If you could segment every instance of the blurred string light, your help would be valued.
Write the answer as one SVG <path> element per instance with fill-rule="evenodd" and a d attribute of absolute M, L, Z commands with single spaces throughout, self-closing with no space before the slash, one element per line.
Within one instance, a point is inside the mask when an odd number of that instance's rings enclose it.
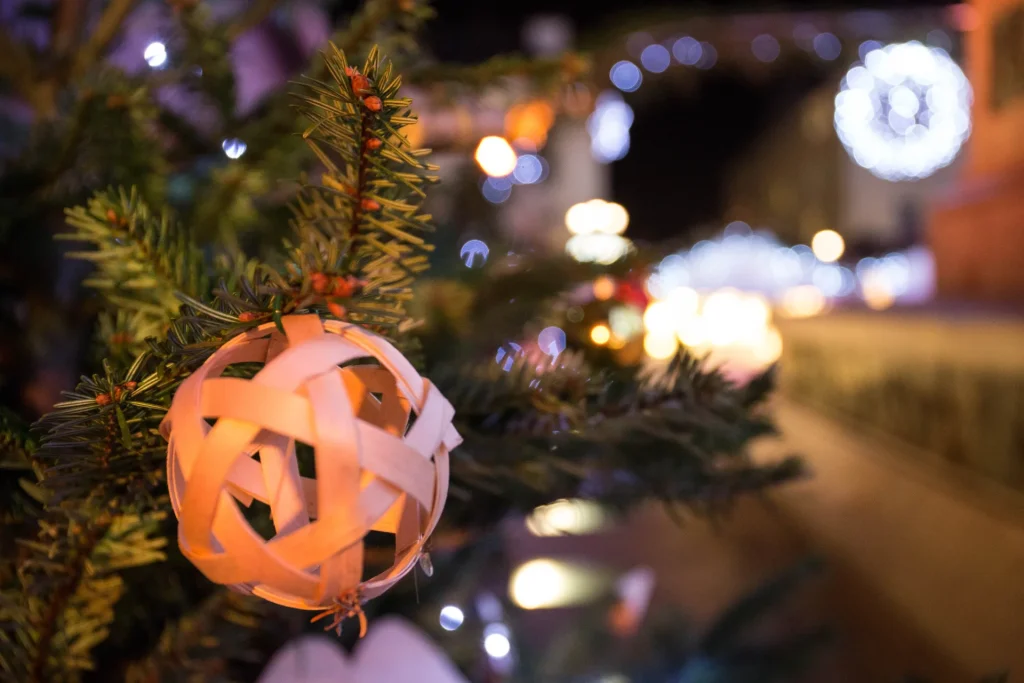
<path fill-rule="evenodd" d="M 613 297 L 616 291 L 616 283 L 610 276 L 601 276 L 594 280 L 592 289 L 595 299 L 602 301 L 608 300 Z"/>
<path fill-rule="evenodd" d="M 237 138 L 229 138 L 222 141 L 222 150 L 227 157 L 233 160 L 239 159 L 247 150 L 247 146 L 245 142 Z"/>
<path fill-rule="evenodd" d="M 509 586 L 510 596 L 519 607 L 530 610 L 563 607 L 580 604 L 592 599 L 605 589 L 607 582 L 584 566 L 548 558 L 538 558 L 527 562 L 519 567 L 513 572 Z"/>
<path fill-rule="evenodd" d="M 508 657 L 512 650 L 509 630 L 504 624 L 496 623 L 486 625 L 484 632 L 483 646 L 486 653 L 493 659 L 502 659 Z"/>
<path fill-rule="evenodd" d="M 548 133 L 555 120 L 555 113 L 551 104 L 543 100 L 537 100 L 515 105 L 509 109 L 505 116 L 505 131 L 508 138 L 518 143 L 526 141 L 535 149 L 539 149 L 545 145 Z"/>
<path fill-rule="evenodd" d="M 701 42 L 701 54 L 700 58 L 696 64 L 696 67 L 705 70 L 710 69 L 717 63 L 718 55 L 717 51 L 709 42 Z"/>
<path fill-rule="evenodd" d="M 609 327 L 602 323 L 593 326 L 590 331 L 590 337 L 592 342 L 597 345 L 602 346 L 608 343 L 611 339 L 611 332 Z"/>
<path fill-rule="evenodd" d="M 566 228 L 574 235 L 566 242 L 566 251 L 577 261 L 610 264 L 626 255 L 632 246 L 629 240 L 621 236 L 628 226 L 629 216 L 625 209 L 619 204 L 598 199 L 575 204 L 566 212 L 565 219 Z"/>
<path fill-rule="evenodd" d="M 163 67 L 166 64 L 168 57 L 165 44 L 159 41 L 155 41 L 148 44 L 144 50 L 143 55 L 144 59 L 150 67 L 155 69 Z"/>
<path fill-rule="evenodd" d="M 814 235 L 812 239 L 811 246 L 814 256 L 819 260 L 825 263 L 831 263 L 837 261 L 843 254 L 845 250 L 845 242 L 840 234 L 833 230 L 821 230 Z"/>
<path fill-rule="evenodd" d="M 468 268 L 481 267 L 486 263 L 489 253 L 489 248 L 486 243 L 478 239 L 471 239 L 464 243 L 460 250 L 460 258 Z"/>
<path fill-rule="evenodd" d="M 867 54 L 871 52 L 882 48 L 883 44 L 876 40 L 866 40 L 859 45 L 858 50 L 858 55 L 862 63 L 866 58 Z"/>
<path fill-rule="evenodd" d="M 699 62 L 702 56 L 703 50 L 701 43 L 694 38 L 689 36 L 683 36 L 674 42 L 672 48 L 672 56 L 681 64 L 689 66 L 694 66 Z"/>
<path fill-rule="evenodd" d="M 582 535 L 591 534 L 605 527 L 608 521 L 608 516 L 600 505 L 592 501 L 580 499 L 564 499 L 537 508 L 526 518 L 526 527 L 533 536 L 550 537 L 568 535 Z"/>
<path fill-rule="evenodd" d="M 836 130 L 844 146 L 855 162 L 880 178 L 894 181 L 924 178 L 952 162 L 970 134 L 970 109 L 972 93 L 965 75 L 945 51 L 913 42 L 889 45 L 866 53 L 863 64 L 857 64 L 847 72 L 836 100 L 834 120 Z"/>
<path fill-rule="evenodd" d="M 479 166 L 490 177 L 506 177 L 515 170 L 517 162 L 517 155 L 515 151 L 505 138 L 498 136 L 486 136 L 479 141 L 474 157 Z"/>
<path fill-rule="evenodd" d="M 464 622 L 464 613 L 459 607 L 452 605 L 446 605 L 441 609 L 439 617 L 440 626 L 447 631 L 453 631 L 458 629 Z"/>
<path fill-rule="evenodd" d="M 615 91 L 605 91 L 597 97 L 594 110 L 587 120 L 587 130 L 591 137 L 591 151 L 594 158 L 602 163 L 609 163 L 623 158 L 630 148 L 630 129 L 634 119 L 633 111 Z"/>
<path fill-rule="evenodd" d="M 818 31 L 813 24 L 802 22 L 794 26 L 792 33 L 793 38 L 798 47 L 806 51 L 812 51 L 814 38 L 818 35 Z"/>
<path fill-rule="evenodd" d="M 813 285 L 801 285 L 789 289 L 784 293 L 780 305 L 780 310 L 788 318 L 803 318 L 815 316 L 823 312 L 826 306 L 826 300 L 822 291 Z"/>
<path fill-rule="evenodd" d="M 652 73 L 663 73 L 669 66 L 671 61 L 671 57 L 668 49 L 662 45 L 656 43 L 647 46 L 642 52 L 640 58 L 642 66 L 648 71 Z"/>
<path fill-rule="evenodd" d="M 643 77 L 640 69 L 634 63 L 627 60 L 622 60 L 612 66 L 609 73 L 609 77 L 612 84 L 617 88 L 625 92 L 634 92 L 641 86 Z"/>
<path fill-rule="evenodd" d="M 755 57 L 760 61 L 765 63 L 772 62 L 777 59 L 780 53 L 780 46 L 776 38 L 769 34 L 761 34 L 753 39 L 751 45 L 751 49 Z"/>
<path fill-rule="evenodd" d="M 542 352 L 554 358 L 561 354 L 566 348 L 566 342 L 567 338 L 565 333 L 561 328 L 554 326 L 549 326 L 541 331 L 538 336 L 538 344 Z"/>
<path fill-rule="evenodd" d="M 533 184 L 543 181 L 547 174 L 547 165 L 545 160 L 541 157 L 535 154 L 523 154 L 518 157 L 516 165 L 512 173 L 512 178 L 515 182 L 525 185 Z"/>
<path fill-rule="evenodd" d="M 517 359 L 523 355 L 523 349 L 521 345 L 510 341 L 499 347 L 496 353 L 495 361 L 503 371 L 507 372 L 512 369 Z"/>
<path fill-rule="evenodd" d="M 840 56 L 842 48 L 840 41 L 834 34 L 827 32 L 817 34 L 813 40 L 813 48 L 816 54 L 822 59 L 828 61 L 833 61 Z"/>
<path fill-rule="evenodd" d="M 502 203 L 510 198 L 512 187 L 512 182 L 506 177 L 489 177 L 481 183 L 481 192 L 485 199 L 490 202 L 496 204 Z"/>

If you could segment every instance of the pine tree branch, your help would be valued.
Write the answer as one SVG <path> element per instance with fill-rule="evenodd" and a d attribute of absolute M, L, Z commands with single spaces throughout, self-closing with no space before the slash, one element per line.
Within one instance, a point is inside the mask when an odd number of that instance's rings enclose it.
<path fill-rule="evenodd" d="M 165 629 L 156 647 L 143 659 L 130 665 L 125 676 L 126 683 L 148 683 L 155 681 L 188 683 L 199 680 L 209 683 L 227 683 L 234 680 L 226 663 L 256 659 L 253 640 L 266 616 L 265 604 L 257 599 L 221 588 L 198 606 Z"/>
<path fill-rule="evenodd" d="M 104 51 L 120 30 L 122 23 L 134 7 L 136 0 L 110 0 L 103 12 L 95 28 L 87 41 L 79 49 L 75 57 L 71 74 L 72 78 L 79 78 L 87 72 L 103 54 Z"/>
<path fill-rule="evenodd" d="M 96 264 L 97 272 L 85 282 L 103 293 L 110 304 L 143 314 L 151 320 L 165 324 L 178 311 L 178 292 L 191 296 L 203 296 L 208 288 L 202 256 L 185 231 L 174 225 L 169 215 L 154 216 L 133 187 L 131 192 L 110 190 L 96 194 L 85 207 L 76 207 L 67 211 L 68 223 L 75 231 L 57 237 L 88 242 L 97 248 L 93 251 L 71 253 L 71 257 L 91 261 Z"/>
<path fill-rule="evenodd" d="M 252 0 L 237 19 L 233 23 L 229 25 L 225 32 L 228 40 L 233 42 L 239 36 L 249 30 L 259 25 L 275 8 L 279 4 L 279 0 Z"/>

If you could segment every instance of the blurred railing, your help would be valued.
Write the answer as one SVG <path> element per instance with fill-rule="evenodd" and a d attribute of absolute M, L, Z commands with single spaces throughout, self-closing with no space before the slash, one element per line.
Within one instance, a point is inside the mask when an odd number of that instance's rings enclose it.
<path fill-rule="evenodd" d="M 1024 319 L 967 319 L 947 313 L 892 313 L 840 312 L 811 319 L 780 321 L 784 349 L 781 364 L 781 384 L 784 394 L 798 401 L 885 432 L 921 448 L 946 461 L 960 465 L 1020 490 L 1024 490 Z"/>

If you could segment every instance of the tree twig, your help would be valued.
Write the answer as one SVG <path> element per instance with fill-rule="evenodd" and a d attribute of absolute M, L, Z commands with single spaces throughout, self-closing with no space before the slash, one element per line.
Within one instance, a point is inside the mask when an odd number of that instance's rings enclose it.
<path fill-rule="evenodd" d="M 105 49 L 117 34 L 124 20 L 134 7 L 136 0 L 112 0 L 107 6 L 90 38 L 77 52 L 71 74 L 72 78 L 79 77 L 99 59 Z"/>

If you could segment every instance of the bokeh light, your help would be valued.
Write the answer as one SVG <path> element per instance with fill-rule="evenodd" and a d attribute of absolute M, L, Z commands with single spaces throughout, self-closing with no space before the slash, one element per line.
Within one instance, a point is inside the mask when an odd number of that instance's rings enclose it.
<path fill-rule="evenodd" d="M 523 154 L 518 157 L 516 165 L 512 173 L 512 178 L 518 183 L 526 185 L 538 183 L 545 177 L 545 167 L 543 159 L 535 154 Z"/>
<path fill-rule="evenodd" d="M 630 148 L 630 130 L 634 117 L 633 111 L 617 92 L 609 90 L 601 93 L 596 99 L 594 110 L 587 120 L 587 130 L 591 138 L 591 151 L 594 158 L 602 163 L 609 163 L 623 158 Z"/>
<path fill-rule="evenodd" d="M 602 590 L 605 584 L 594 572 L 584 567 L 567 562 L 548 558 L 537 558 L 529 561 L 515 569 L 509 582 L 509 592 L 512 599 L 522 609 L 538 609 L 562 607 L 578 604 L 592 598 Z"/>
<path fill-rule="evenodd" d="M 600 276 L 593 282 L 593 293 L 595 298 L 600 301 L 604 301 L 613 297 L 616 291 L 616 284 L 613 278 L 606 276 Z"/>
<path fill-rule="evenodd" d="M 229 138 L 222 141 L 222 150 L 227 157 L 233 160 L 239 159 L 246 151 L 247 147 L 245 142 L 237 138 Z"/>
<path fill-rule="evenodd" d="M 498 136 L 486 136 L 479 142 L 474 155 L 475 160 L 483 171 L 491 177 L 506 177 L 515 170 L 518 158 L 516 152 L 505 138 Z"/>
<path fill-rule="evenodd" d="M 506 177 L 487 177 L 481 184 L 481 192 L 485 199 L 490 202 L 495 204 L 499 204 L 508 200 L 511 195 L 512 187 L 511 181 Z"/>
<path fill-rule="evenodd" d="M 592 501 L 580 499 L 563 499 L 537 508 L 526 518 L 526 527 L 533 536 L 547 537 L 591 534 L 603 528 L 608 520 L 608 516 L 600 505 Z"/>
<path fill-rule="evenodd" d="M 701 56 L 696 64 L 697 68 L 703 69 L 705 70 L 710 69 L 717 63 L 718 55 L 717 51 L 709 42 L 701 42 Z"/>
<path fill-rule="evenodd" d="M 645 335 L 643 344 L 645 353 L 654 360 L 663 360 L 671 357 L 678 351 L 678 342 L 675 334 L 661 334 L 649 333 Z"/>
<path fill-rule="evenodd" d="M 632 92 L 638 89 L 642 83 L 642 74 L 639 68 L 634 63 L 627 60 L 617 62 L 610 70 L 609 75 L 610 80 L 615 87 L 625 92 Z"/>
<path fill-rule="evenodd" d="M 751 49 L 754 55 L 759 61 L 767 63 L 776 60 L 780 53 L 780 46 L 776 38 L 769 34 L 761 34 L 753 39 L 751 45 Z"/>
<path fill-rule="evenodd" d="M 489 253 L 489 248 L 486 243 L 478 239 L 471 239 L 464 243 L 460 250 L 460 258 L 466 266 L 472 268 L 477 267 L 481 267 L 486 263 Z"/>
<path fill-rule="evenodd" d="M 701 43 L 694 38 L 689 36 L 683 36 L 674 42 L 672 49 L 672 56 L 681 64 L 691 66 L 695 65 L 700 61 L 703 51 Z"/>
<path fill-rule="evenodd" d="M 541 331 L 538 335 L 538 344 L 542 352 L 554 358 L 563 352 L 566 348 L 566 334 L 562 329 L 556 326 L 549 326 Z"/>
<path fill-rule="evenodd" d="M 920 179 L 951 163 L 970 134 L 970 109 L 972 93 L 965 75 L 945 51 L 913 41 L 889 45 L 868 52 L 862 61 L 847 72 L 835 101 L 834 125 L 840 140 L 855 162 L 880 178 L 891 180 Z"/>
<path fill-rule="evenodd" d="M 595 324 L 590 331 L 590 337 L 593 342 L 598 345 L 605 345 L 611 340 L 611 332 L 608 326 L 604 324 Z"/>
<path fill-rule="evenodd" d="M 842 49 L 839 39 L 833 33 L 824 32 L 817 35 L 813 40 L 813 48 L 816 54 L 822 59 L 828 61 L 832 61 L 838 58 Z"/>
<path fill-rule="evenodd" d="M 441 609 L 439 617 L 440 626 L 447 631 L 453 631 L 459 628 L 464 623 L 464 613 L 459 607 L 452 605 L 446 605 Z"/>
<path fill-rule="evenodd" d="M 801 285 L 787 290 L 780 303 L 780 310 L 786 316 L 792 318 L 803 318 L 815 316 L 823 312 L 826 306 L 826 300 L 822 292 L 816 287 L 812 285 Z"/>
<path fill-rule="evenodd" d="M 144 50 L 143 55 L 144 59 L 151 68 L 160 68 L 166 64 L 168 57 L 165 44 L 159 41 L 155 41 L 148 44 Z"/>
<path fill-rule="evenodd" d="M 663 73 L 669 66 L 671 61 L 671 57 L 668 49 L 662 45 L 656 43 L 647 46 L 641 53 L 640 60 L 643 67 L 648 71 L 654 73 Z"/>
<path fill-rule="evenodd" d="M 818 231 L 813 237 L 811 244 L 812 251 L 816 258 L 825 263 L 831 263 L 837 261 L 843 254 L 845 250 L 845 242 L 840 234 L 832 229 Z"/>
<path fill-rule="evenodd" d="M 507 634 L 498 632 L 493 632 L 485 635 L 484 640 L 484 649 L 490 658 L 500 659 L 508 656 L 511 651 L 511 643 Z"/>

